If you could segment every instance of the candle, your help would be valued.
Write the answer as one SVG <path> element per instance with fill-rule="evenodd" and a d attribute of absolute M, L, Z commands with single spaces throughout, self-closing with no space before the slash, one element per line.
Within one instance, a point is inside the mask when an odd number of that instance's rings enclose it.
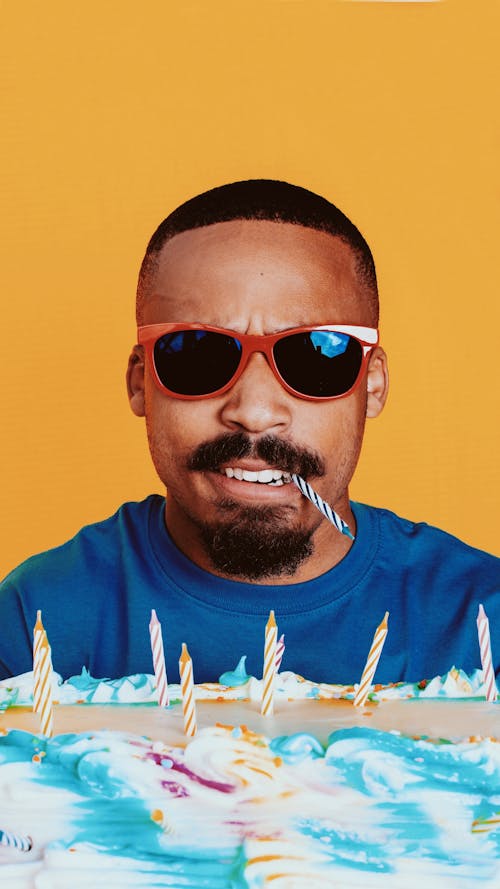
<path fill-rule="evenodd" d="M 491 645 L 489 627 L 489 621 L 482 605 L 480 603 L 477 619 L 478 636 L 483 674 L 483 680 L 486 687 L 486 691 L 485 695 L 488 702 L 492 702 L 496 701 L 498 695 L 492 661 Z"/>
<path fill-rule="evenodd" d="M 31 850 L 33 843 L 31 837 L 27 836 L 17 835 L 8 831 L 0 830 L 0 845 L 7 847 L 15 848 L 26 853 Z"/>
<path fill-rule="evenodd" d="M 33 667 L 34 679 L 37 672 L 37 663 L 40 653 L 40 647 L 44 632 L 45 632 L 41 618 L 41 610 L 37 610 L 37 617 L 33 632 Z M 37 696 L 34 693 L 34 700 L 33 709 L 36 713 L 35 697 Z"/>
<path fill-rule="evenodd" d="M 364 704 L 369 693 L 374 675 L 382 650 L 388 630 L 387 620 L 390 613 L 386 612 L 383 620 L 377 628 L 373 640 L 357 691 L 355 695 L 354 702 L 354 706 L 360 706 Z"/>
<path fill-rule="evenodd" d="M 41 725 L 41 734 L 47 737 L 51 737 L 53 733 L 53 714 L 52 691 L 52 665 L 50 648 L 45 630 L 42 635 L 42 639 L 40 644 L 34 671 L 34 711 L 39 713 Z"/>
<path fill-rule="evenodd" d="M 326 503 L 302 477 L 296 474 L 291 475 L 292 480 L 296 485 L 304 496 L 310 500 L 317 508 L 331 523 L 340 533 L 347 536 L 354 542 L 355 538 L 346 522 Z"/>
<path fill-rule="evenodd" d="M 278 673 L 280 668 L 284 652 L 285 651 L 284 634 L 282 634 L 276 645 L 275 666 L 276 673 Z"/>
<path fill-rule="evenodd" d="M 277 627 L 273 610 L 271 610 L 265 630 L 264 664 L 263 675 L 263 689 L 261 707 L 261 715 L 273 715 L 273 703 L 274 682 L 276 670 Z"/>
<path fill-rule="evenodd" d="M 189 655 L 186 644 L 182 642 L 182 649 L 179 664 L 180 677 L 184 723 L 184 731 L 187 736 L 194 736 L 197 728 L 196 719 L 196 713 L 194 697 L 194 689 L 193 668 L 192 661 Z"/>
<path fill-rule="evenodd" d="M 33 632 L 33 679 L 34 683 L 33 698 L 33 712 L 37 712 L 40 699 L 40 692 L 39 688 L 40 682 L 40 676 L 39 663 L 42 639 L 45 633 L 45 631 L 41 617 L 41 610 L 37 610 L 37 614 L 36 621 Z"/>
<path fill-rule="evenodd" d="M 154 671 L 158 696 L 158 705 L 166 708 L 169 704 L 168 685 L 165 664 L 161 625 L 157 617 L 155 609 L 151 611 L 151 618 L 149 626 Z"/>

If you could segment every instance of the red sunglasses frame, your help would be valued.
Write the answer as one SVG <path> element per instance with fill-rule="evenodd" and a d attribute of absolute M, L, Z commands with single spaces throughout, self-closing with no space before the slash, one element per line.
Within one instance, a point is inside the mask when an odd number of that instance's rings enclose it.
<path fill-rule="evenodd" d="M 256 352 L 264 354 L 273 373 L 283 387 L 294 396 L 310 401 L 328 401 L 349 396 L 356 388 L 364 375 L 370 353 L 379 343 L 379 334 L 376 328 L 348 325 L 321 325 L 303 326 L 284 330 L 277 333 L 266 335 L 243 334 L 232 330 L 198 323 L 159 323 L 137 327 L 138 343 L 144 346 L 150 371 L 159 390 L 172 397 L 183 400 L 198 400 L 222 395 L 232 387 L 242 374 L 252 354 Z M 288 336 L 313 331 L 331 331 L 350 335 L 359 342 L 363 350 L 362 360 L 357 378 L 349 390 L 339 395 L 331 396 L 313 396 L 301 393 L 290 386 L 282 377 L 276 365 L 273 353 L 275 343 Z M 231 378 L 224 386 L 213 392 L 199 395 L 184 395 L 172 391 L 162 383 L 157 373 L 154 358 L 154 346 L 158 339 L 165 334 L 191 330 L 203 330 L 218 333 L 235 338 L 242 346 L 241 358 L 237 369 Z"/>

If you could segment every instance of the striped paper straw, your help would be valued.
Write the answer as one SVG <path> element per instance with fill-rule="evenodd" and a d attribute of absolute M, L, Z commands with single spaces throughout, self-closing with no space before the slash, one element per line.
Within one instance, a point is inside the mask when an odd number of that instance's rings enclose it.
<path fill-rule="evenodd" d="M 33 708 L 40 716 L 41 730 L 41 734 L 47 737 L 51 737 L 53 733 L 53 714 L 52 691 L 52 665 L 50 648 L 45 631 L 42 635 L 39 651 L 35 665 L 34 676 L 34 704 Z"/>
<path fill-rule="evenodd" d="M 271 610 L 265 630 L 264 664 L 263 675 L 263 689 L 261 707 L 261 715 L 272 715 L 274 702 L 274 683 L 276 671 L 277 626 L 273 609 Z"/>
<path fill-rule="evenodd" d="M 31 837 L 19 835 L 6 831 L 0 829 L 0 845 L 7 847 L 18 849 L 20 851 L 27 852 L 31 850 L 33 843 Z"/>
<path fill-rule="evenodd" d="M 164 655 L 161 625 L 157 617 L 155 609 L 151 611 L 151 618 L 149 626 L 154 671 L 158 696 L 158 705 L 166 708 L 169 704 L 168 686 Z"/>
<path fill-rule="evenodd" d="M 382 650 L 388 630 L 387 620 L 390 612 L 386 612 L 383 620 L 377 628 L 373 640 L 357 691 L 355 695 L 354 702 L 354 706 L 360 706 L 365 703 L 370 690 L 375 672 Z"/>
<path fill-rule="evenodd" d="M 285 651 L 284 634 L 282 634 L 279 639 L 276 646 L 275 663 L 275 668 L 277 674 L 280 668 L 284 652 Z"/>
<path fill-rule="evenodd" d="M 33 632 L 33 671 L 35 675 L 37 672 L 37 664 L 40 653 L 40 648 L 44 632 L 45 632 L 41 617 L 41 610 L 37 610 L 37 614 L 36 621 Z M 33 711 L 36 712 L 35 700 L 36 696 L 34 695 Z"/>
<path fill-rule="evenodd" d="M 186 644 L 182 642 L 182 649 L 179 664 L 180 677 L 185 734 L 190 737 L 195 735 L 197 729 L 196 712 L 194 697 L 194 689 L 193 668 L 192 661 L 189 655 Z"/>
<path fill-rule="evenodd" d="M 498 695 L 493 667 L 489 626 L 489 621 L 482 605 L 480 603 L 478 613 L 477 620 L 478 636 L 483 674 L 483 678 L 486 688 L 486 699 L 489 703 L 497 700 Z"/>
<path fill-rule="evenodd" d="M 338 531 L 349 538 L 354 541 L 355 538 L 346 522 L 326 503 L 302 477 L 296 474 L 291 474 L 292 481 L 294 482 L 304 496 L 310 500 L 317 508 L 331 523 Z"/>

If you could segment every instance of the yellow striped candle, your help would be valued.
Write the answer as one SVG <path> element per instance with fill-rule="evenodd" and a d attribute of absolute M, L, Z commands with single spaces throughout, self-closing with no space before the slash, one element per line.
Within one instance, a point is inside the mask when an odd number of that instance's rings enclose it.
<path fill-rule="evenodd" d="M 168 685 L 165 664 L 161 625 L 157 617 L 155 609 L 151 613 L 151 618 L 149 626 L 153 663 L 159 706 L 166 708 L 169 704 Z"/>
<path fill-rule="evenodd" d="M 383 620 L 377 628 L 373 640 L 357 691 L 355 695 L 354 702 L 354 706 L 360 706 L 365 703 L 370 690 L 375 672 L 382 650 L 388 630 L 387 620 L 390 612 L 386 612 Z"/>
<path fill-rule="evenodd" d="M 274 684 L 276 672 L 277 627 L 273 610 L 271 610 L 265 630 L 264 664 L 263 675 L 263 687 L 261 707 L 261 715 L 272 715 L 274 702 Z"/>
<path fill-rule="evenodd" d="M 41 610 L 37 610 L 37 617 L 33 632 L 33 665 L 34 681 L 37 673 L 37 663 L 40 653 L 40 648 L 44 632 L 45 632 L 41 617 Z M 33 712 L 36 712 L 35 698 L 36 696 L 34 692 Z"/>
<path fill-rule="evenodd" d="M 35 666 L 34 703 L 34 711 L 39 713 L 41 726 L 41 734 L 47 737 L 51 737 L 53 733 L 53 713 L 52 690 L 52 665 L 50 648 L 45 631 L 43 633 Z"/>
<path fill-rule="evenodd" d="M 498 830 L 498 826 L 500 825 L 500 811 L 496 811 L 491 817 L 474 819 L 472 823 L 472 833 L 488 833 L 493 830 Z"/>
<path fill-rule="evenodd" d="M 186 644 L 182 642 L 182 649 L 179 664 L 181 690 L 184 721 L 184 730 L 186 735 L 192 737 L 196 732 L 197 726 L 194 693 L 193 664 L 188 652 Z"/>

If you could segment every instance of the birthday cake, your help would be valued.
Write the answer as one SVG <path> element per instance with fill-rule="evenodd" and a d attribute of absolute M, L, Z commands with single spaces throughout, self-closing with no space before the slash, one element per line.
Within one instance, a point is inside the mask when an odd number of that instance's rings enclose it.
<path fill-rule="evenodd" d="M 246 676 L 243 659 L 237 669 L 195 690 L 197 730 L 193 738 L 184 736 L 180 686 L 169 686 L 170 706 L 158 707 L 154 677 L 142 674 L 117 680 L 95 680 L 85 671 L 65 682 L 53 675 L 54 736 L 46 739 L 38 734 L 38 716 L 32 712 L 33 675 L 29 674 L 0 682 L 0 885 L 9 889 L 89 886 L 257 889 L 402 888 L 450 889 L 500 886 L 500 705 L 486 702 L 481 670 L 470 676 L 456 669 L 427 683 L 375 687 L 364 706 L 353 707 L 355 688 L 310 682 L 292 673 L 277 674 L 273 715 L 261 716 L 262 681 Z"/>

